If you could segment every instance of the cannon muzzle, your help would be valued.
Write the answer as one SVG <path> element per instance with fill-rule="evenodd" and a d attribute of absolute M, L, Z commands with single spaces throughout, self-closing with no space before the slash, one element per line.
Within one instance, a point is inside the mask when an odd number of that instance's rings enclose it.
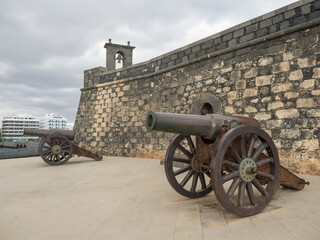
<path fill-rule="evenodd" d="M 207 139 L 215 140 L 219 132 L 223 126 L 227 122 L 233 126 L 242 125 L 248 125 L 260 127 L 259 123 L 255 119 L 251 118 L 218 114 L 197 115 L 185 114 L 168 113 L 156 112 L 150 111 L 147 117 L 147 130 L 151 131 L 155 130 L 160 131 L 175 133 L 186 135 L 192 135 L 201 136 Z"/>
<path fill-rule="evenodd" d="M 24 135 L 33 136 L 43 137 L 47 137 L 47 136 L 57 132 L 67 137 L 71 140 L 75 139 L 74 138 L 74 131 L 70 130 L 54 129 L 49 130 L 45 129 L 33 129 L 25 128 L 24 131 Z"/>

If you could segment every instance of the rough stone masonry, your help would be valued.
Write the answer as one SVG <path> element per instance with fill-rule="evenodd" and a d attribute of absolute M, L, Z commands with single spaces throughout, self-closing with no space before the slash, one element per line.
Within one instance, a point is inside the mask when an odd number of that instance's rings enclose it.
<path fill-rule="evenodd" d="M 282 165 L 301 173 L 320 174 L 320 46 L 320 0 L 304 0 L 292 4 L 241 24 L 176 50 L 142 63 L 115 70 L 109 71 L 102 67 L 86 70 L 84 74 L 84 86 L 81 90 L 81 95 L 75 124 L 76 140 L 81 146 L 106 155 L 164 158 L 166 150 L 174 134 L 160 132 L 146 132 L 145 119 L 149 110 L 179 113 L 195 113 L 192 107 L 211 98 L 215 100 L 213 112 L 253 117 L 259 121 L 263 129 L 269 133 L 278 148 Z"/>

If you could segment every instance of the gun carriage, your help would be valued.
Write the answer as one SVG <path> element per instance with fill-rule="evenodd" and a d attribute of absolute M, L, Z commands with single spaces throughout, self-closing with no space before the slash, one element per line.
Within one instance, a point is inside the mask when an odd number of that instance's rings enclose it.
<path fill-rule="evenodd" d="M 39 154 L 44 161 L 50 165 L 61 165 L 67 162 L 71 157 L 75 155 L 82 156 L 94 159 L 94 160 L 98 161 L 102 160 L 102 156 L 100 155 L 84 149 L 80 147 L 74 142 L 71 141 L 74 140 L 74 132 L 71 130 L 66 130 L 54 129 L 50 130 L 40 129 L 25 129 L 24 132 L 25 135 L 42 137 L 42 139 L 39 144 L 39 149 L 38 147 Z"/>
<path fill-rule="evenodd" d="M 196 115 L 167 113 L 151 112 L 147 115 L 146 126 L 148 131 L 156 130 L 179 134 L 173 138 L 167 150 L 164 162 L 166 176 L 173 189 L 182 195 L 191 198 L 198 198 L 206 196 L 213 190 L 216 197 L 223 207 L 230 212 L 242 217 L 254 215 L 262 211 L 270 202 L 280 185 L 286 188 L 301 190 L 308 182 L 298 177 L 280 165 L 278 152 L 273 141 L 267 133 L 260 128 L 260 124 L 253 118 L 216 114 Z"/>

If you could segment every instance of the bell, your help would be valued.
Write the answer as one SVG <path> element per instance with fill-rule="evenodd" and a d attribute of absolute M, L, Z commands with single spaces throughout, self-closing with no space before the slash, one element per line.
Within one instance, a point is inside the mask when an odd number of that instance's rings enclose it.
<path fill-rule="evenodd" d="M 122 63 L 121 62 L 123 59 L 123 57 L 121 53 L 117 53 L 119 54 L 117 55 L 116 60 L 118 60 L 117 64 L 118 63 Z"/>

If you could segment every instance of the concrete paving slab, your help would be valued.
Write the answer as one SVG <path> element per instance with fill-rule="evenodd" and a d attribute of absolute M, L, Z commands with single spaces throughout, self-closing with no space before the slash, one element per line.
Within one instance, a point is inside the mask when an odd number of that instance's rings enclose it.
<path fill-rule="evenodd" d="M 203 240 L 216 239 L 309 239 L 320 239 L 320 203 L 320 176 L 302 175 L 311 185 L 299 192 L 280 188 L 269 205 L 262 213 L 248 218 L 240 218 L 225 211 L 212 193 L 201 199 L 188 199 L 181 196 L 172 189 L 168 183 L 163 169 L 158 160 L 133 158 L 107 157 L 98 162 L 82 157 L 75 157 L 69 160 L 65 165 L 57 166 L 49 166 L 38 157 L 0 160 L 0 240 L 28 240 L 75 239 L 79 240 L 126 239 L 166 239 L 199 239 Z"/>

